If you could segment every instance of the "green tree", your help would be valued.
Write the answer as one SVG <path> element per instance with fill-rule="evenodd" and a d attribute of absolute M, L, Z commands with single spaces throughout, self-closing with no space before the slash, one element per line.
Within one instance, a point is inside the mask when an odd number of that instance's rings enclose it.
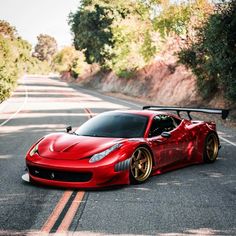
<path fill-rule="evenodd" d="M 16 83 L 18 76 L 18 71 L 16 66 L 15 65 L 17 61 L 17 57 L 15 54 L 16 49 L 13 45 L 12 47 L 12 40 L 8 38 L 4 38 L 1 34 L 0 37 L 0 102 L 2 101 L 7 97 L 9 97 L 12 90 L 16 84 Z"/>
<path fill-rule="evenodd" d="M 187 33 L 186 32 L 187 26 L 190 20 L 191 13 L 191 9 L 189 4 L 185 3 L 175 3 L 171 4 L 168 2 L 162 3 L 163 4 L 161 10 L 158 15 L 154 18 L 153 22 L 155 30 L 158 30 L 163 38 L 164 38 L 174 33 L 178 35 L 182 35 Z"/>
<path fill-rule="evenodd" d="M 37 38 L 38 39 L 38 43 L 36 44 L 35 49 L 33 55 L 35 57 L 42 61 L 44 61 L 51 62 L 52 58 L 55 54 L 57 51 L 57 44 L 56 39 L 48 35 L 44 34 L 40 34 Z"/>
<path fill-rule="evenodd" d="M 118 76 L 125 77 L 132 77 L 135 71 L 139 68 L 143 67 L 147 61 L 149 61 L 155 53 L 155 47 L 152 43 L 151 35 L 147 33 L 151 26 L 150 22 L 143 19 L 143 16 L 137 13 L 138 14 L 134 14 L 128 15 L 124 18 L 117 18 L 115 24 L 112 25 L 113 38 L 114 42 L 114 47 L 110 49 L 113 55 L 111 60 L 106 62 L 109 66 L 111 68 L 115 71 Z M 149 40 L 149 45 L 144 44 Z M 150 38 L 147 40 L 148 36 Z"/>
<path fill-rule="evenodd" d="M 4 100 L 7 97 L 9 97 L 12 90 L 15 86 L 19 75 L 19 71 L 21 70 L 21 67 L 19 55 L 19 47 L 18 42 L 21 40 L 16 38 L 16 29 L 7 22 L 2 20 L 0 20 L 0 102 Z"/>
<path fill-rule="evenodd" d="M 153 25 L 155 30 L 159 32 L 162 38 L 165 38 L 169 36 L 176 35 L 180 36 L 183 38 L 187 37 L 187 40 L 192 40 L 192 34 L 195 30 L 194 29 L 195 27 L 199 27 L 205 20 L 208 17 L 212 10 L 212 4 L 207 0 L 180 1 L 176 1 L 172 2 L 168 0 L 162 0 L 158 2 L 160 4 L 156 3 L 156 9 L 158 9 L 153 20 Z"/>
<path fill-rule="evenodd" d="M 145 62 L 149 62 L 154 56 L 156 54 L 157 50 L 156 46 L 154 45 L 151 37 L 150 31 L 147 30 L 145 33 L 144 40 L 143 44 L 141 48 L 141 51 L 140 51 L 145 61 Z"/>
<path fill-rule="evenodd" d="M 1 20 L 0 21 L 0 36 L 1 34 L 4 38 L 5 37 L 12 39 L 15 39 L 17 34 L 15 27 L 11 26 L 7 21 Z"/>
<path fill-rule="evenodd" d="M 105 60 L 110 59 L 110 55 L 105 50 L 106 47 L 112 47 L 113 45 L 111 27 L 113 21 L 113 17 L 111 17 L 112 12 L 111 8 L 98 5 L 94 5 L 94 8 L 90 9 L 82 6 L 87 6 L 88 2 L 87 0 L 76 13 L 70 15 L 69 19 L 69 23 L 71 27 L 71 31 L 73 32 L 74 36 L 74 45 L 77 50 L 84 50 L 85 55 L 87 63 L 99 63 L 102 65 L 104 64 Z"/>
<path fill-rule="evenodd" d="M 85 63 L 85 58 L 84 54 L 80 51 L 77 51 L 74 47 L 70 46 L 64 48 L 60 51 L 54 56 L 52 64 L 53 64 L 53 69 L 61 73 L 63 72 L 70 71 L 72 75 L 72 76 L 77 77 L 77 75 L 82 74 L 87 67 L 87 63 Z"/>
<path fill-rule="evenodd" d="M 145 1 L 119 0 L 115 1 L 107 0 L 84 0 L 76 13 L 70 15 L 70 23 L 71 29 L 74 35 L 74 44 L 76 49 L 84 51 L 87 63 L 98 63 L 104 67 L 112 69 L 118 74 L 124 74 L 125 71 L 132 73 L 135 69 L 143 66 L 147 60 L 150 60 L 155 53 L 155 47 L 152 42 L 151 34 L 147 33 L 152 27 L 149 11 L 149 8 Z M 144 45 L 147 41 L 149 45 Z"/>
<path fill-rule="evenodd" d="M 12 90 L 13 90 L 17 83 L 18 78 L 24 73 L 27 72 L 32 73 L 37 72 L 41 73 L 50 71 L 48 65 L 31 56 L 31 51 L 32 47 L 27 41 L 22 39 L 21 37 L 17 36 L 16 29 L 7 22 L 3 21 L 0 21 L 0 103 L 5 99 L 10 96 Z"/>
<path fill-rule="evenodd" d="M 226 97 L 236 102 L 236 59 L 235 55 L 236 49 L 236 4 L 235 0 L 230 2 L 224 2 L 219 4 L 214 14 L 211 15 L 205 25 L 197 30 L 196 41 L 187 48 L 183 49 L 179 54 L 180 61 L 192 69 L 193 73 L 197 76 L 199 90 L 205 98 L 209 97 L 219 91 L 223 91 Z"/>

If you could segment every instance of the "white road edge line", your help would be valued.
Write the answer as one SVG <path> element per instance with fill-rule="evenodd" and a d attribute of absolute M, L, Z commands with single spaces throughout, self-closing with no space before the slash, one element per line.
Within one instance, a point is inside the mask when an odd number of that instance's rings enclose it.
<path fill-rule="evenodd" d="M 219 138 L 228 143 L 236 147 L 236 143 L 234 143 L 225 138 L 224 138 L 221 136 L 219 136 Z"/>
<path fill-rule="evenodd" d="M 27 89 L 25 85 L 25 76 L 24 76 L 22 81 L 23 81 L 25 92 L 25 98 L 23 103 L 14 114 L 13 114 L 6 120 L 0 124 L 0 127 L 4 125 L 17 115 L 24 107 L 27 102 L 28 98 L 28 93 Z"/>

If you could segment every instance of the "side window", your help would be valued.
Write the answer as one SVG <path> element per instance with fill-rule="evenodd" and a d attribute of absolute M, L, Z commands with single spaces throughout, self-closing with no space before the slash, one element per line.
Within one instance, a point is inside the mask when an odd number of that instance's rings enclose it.
<path fill-rule="evenodd" d="M 175 122 L 172 117 L 165 115 L 159 115 L 155 117 L 154 116 L 152 123 L 149 134 L 149 137 L 154 137 L 160 135 L 161 135 L 162 132 L 167 131 L 167 132 L 172 130 L 176 128 L 178 126 L 175 123 Z M 180 121 L 177 122 L 180 123 Z"/>
<path fill-rule="evenodd" d="M 180 119 L 178 119 L 174 117 L 172 117 L 174 124 L 176 127 L 180 125 L 178 124 L 180 124 L 182 120 Z"/>
<path fill-rule="evenodd" d="M 152 137 L 160 135 L 163 131 L 162 130 L 160 127 L 161 118 L 159 116 L 155 116 L 153 119 L 149 134 L 149 137 Z"/>

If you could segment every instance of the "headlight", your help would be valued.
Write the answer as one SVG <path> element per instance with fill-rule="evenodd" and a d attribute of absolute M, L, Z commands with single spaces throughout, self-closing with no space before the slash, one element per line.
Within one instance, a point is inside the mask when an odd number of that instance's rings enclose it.
<path fill-rule="evenodd" d="M 98 161 L 102 159 L 112 152 L 113 151 L 117 149 L 122 145 L 120 144 L 116 144 L 111 147 L 102 152 L 98 153 L 93 155 L 89 161 L 91 163 L 97 162 Z"/>
<path fill-rule="evenodd" d="M 38 145 L 39 144 L 35 145 L 33 149 L 30 151 L 30 155 L 31 157 L 36 153 L 38 153 Z"/>

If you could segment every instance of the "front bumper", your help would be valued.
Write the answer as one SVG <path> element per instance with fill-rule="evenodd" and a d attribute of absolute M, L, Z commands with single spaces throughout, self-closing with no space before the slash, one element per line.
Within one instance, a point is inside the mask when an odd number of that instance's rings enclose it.
<path fill-rule="evenodd" d="M 44 158 L 38 156 L 35 161 L 32 161 L 30 157 L 26 159 L 26 163 L 27 169 L 29 176 L 30 182 L 43 184 L 45 185 L 61 187 L 72 188 L 99 188 L 116 185 L 120 185 L 129 184 L 129 168 L 124 168 L 118 171 L 116 167 L 120 162 L 115 159 L 115 161 L 104 162 L 92 164 L 87 162 L 89 160 L 70 161 L 72 160 L 57 160 L 57 161 Z"/>

